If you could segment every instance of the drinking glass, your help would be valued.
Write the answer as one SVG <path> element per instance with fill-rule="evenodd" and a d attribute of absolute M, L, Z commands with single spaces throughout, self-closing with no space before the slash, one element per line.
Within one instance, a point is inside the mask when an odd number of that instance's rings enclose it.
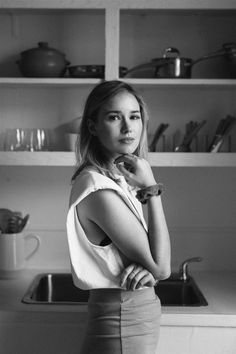
<path fill-rule="evenodd" d="M 7 129 L 5 133 L 4 144 L 4 150 L 7 151 L 20 151 L 24 150 L 23 144 L 24 136 L 24 129 L 17 128 L 15 129 Z"/>
<path fill-rule="evenodd" d="M 4 145 L 4 150 L 7 151 L 44 151 L 48 150 L 49 146 L 49 137 L 47 129 L 37 129 L 39 128 L 27 129 L 18 128 L 14 129 L 7 129 L 5 134 Z"/>
<path fill-rule="evenodd" d="M 23 144 L 24 146 L 24 150 L 29 151 L 44 151 L 48 150 L 49 143 L 48 140 L 48 131 L 45 129 L 40 129 L 37 128 L 33 129 L 26 129 L 25 132 Z"/>

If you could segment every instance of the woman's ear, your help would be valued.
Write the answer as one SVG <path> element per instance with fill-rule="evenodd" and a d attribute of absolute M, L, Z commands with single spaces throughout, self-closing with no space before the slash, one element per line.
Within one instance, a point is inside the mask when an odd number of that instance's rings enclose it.
<path fill-rule="evenodd" d="M 95 136 L 96 136 L 96 130 L 95 123 L 92 119 L 88 119 L 88 129 L 91 134 Z"/>

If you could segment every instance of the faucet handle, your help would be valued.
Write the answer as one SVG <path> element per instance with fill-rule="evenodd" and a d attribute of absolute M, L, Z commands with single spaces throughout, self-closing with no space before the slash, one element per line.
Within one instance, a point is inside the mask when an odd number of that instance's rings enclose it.
<path fill-rule="evenodd" d="M 194 257 L 187 259 L 181 264 L 187 263 L 198 262 L 200 262 L 204 259 L 201 257 Z"/>
<path fill-rule="evenodd" d="M 181 280 L 186 281 L 187 281 L 189 276 L 188 271 L 188 265 L 189 263 L 198 262 L 202 261 L 204 259 L 201 257 L 193 257 L 188 259 L 187 259 L 181 263 L 179 272 L 180 274 L 180 276 Z"/>

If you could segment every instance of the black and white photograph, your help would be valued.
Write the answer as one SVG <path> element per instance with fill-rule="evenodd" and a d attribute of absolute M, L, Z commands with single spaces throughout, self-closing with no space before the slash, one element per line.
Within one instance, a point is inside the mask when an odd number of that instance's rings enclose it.
<path fill-rule="evenodd" d="M 0 354 L 236 354 L 236 0 L 0 0 Z"/>

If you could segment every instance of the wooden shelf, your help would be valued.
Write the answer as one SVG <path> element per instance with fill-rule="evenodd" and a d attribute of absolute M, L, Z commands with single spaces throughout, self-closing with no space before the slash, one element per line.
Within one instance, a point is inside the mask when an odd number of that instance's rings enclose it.
<path fill-rule="evenodd" d="M 204 1 L 190 0 L 170 0 L 166 1 L 160 0 L 145 0 L 147 1 L 139 0 L 132 1 L 128 0 L 121 0 L 117 1 L 114 1 L 113 7 L 117 8 L 138 9 L 136 8 L 145 9 L 173 9 L 177 10 L 182 9 L 188 9 L 192 10 L 195 9 L 206 10 L 210 9 L 220 10 L 229 9 L 227 10 L 235 9 L 235 2 L 231 0 L 208 0 Z M 55 0 L 41 1 L 33 0 L 29 1 L 21 0 L 0 0 L 0 5 L 2 9 L 48 9 L 64 9 L 93 8 L 93 9 L 100 8 L 107 8 L 110 4 L 111 0 L 79 0 L 75 1 L 67 0 Z"/>
<path fill-rule="evenodd" d="M 27 86 L 33 86 L 38 87 L 42 86 L 55 87 L 66 87 L 86 85 L 95 85 L 101 82 L 101 79 L 88 79 L 90 78 L 85 79 L 71 78 L 17 78 L 11 78 L 7 77 L 9 78 L 0 78 L 0 86 L 2 86 L 7 87 L 7 86 L 11 87 L 18 86 L 16 87 Z"/>
<path fill-rule="evenodd" d="M 236 87 L 236 79 L 152 79 L 130 78 L 122 78 L 119 80 L 122 80 L 132 85 L 139 85 L 137 86 L 143 85 L 148 86 L 173 87 L 177 86 L 184 87 L 220 87 Z"/>
<path fill-rule="evenodd" d="M 168 153 L 149 153 L 149 160 L 150 164 L 154 167 L 197 167 L 236 167 L 236 153 L 176 153 L 172 152 Z"/>
<path fill-rule="evenodd" d="M 154 167 L 236 167 L 236 153 L 171 153 L 149 153 L 149 162 Z M 10 152 L 0 151 L 0 165 L 3 166 L 52 166 L 75 166 L 75 156 L 73 152 L 59 152 L 61 151 L 53 152 Z"/>
<path fill-rule="evenodd" d="M 120 80 L 124 81 L 132 85 L 142 86 L 169 87 L 173 87 L 177 86 L 182 87 L 227 87 L 236 87 L 236 79 L 159 79 L 129 78 L 120 78 Z M 95 85 L 101 82 L 103 80 L 94 78 L 95 79 L 60 78 L 20 78 L 0 78 L 0 86 L 8 87 L 20 86 L 28 86 L 39 87 L 43 86 L 54 87 L 68 87 L 88 85 Z"/>
<path fill-rule="evenodd" d="M 2 151 L 0 154 L 0 165 L 5 166 L 50 166 L 48 167 L 55 166 L 75 166 L 75 156 L 73 152 L 66 152 L 58 151 L 54 152 L 48 151 L 43 152 L 13 151 L 15 152 Z"/>

